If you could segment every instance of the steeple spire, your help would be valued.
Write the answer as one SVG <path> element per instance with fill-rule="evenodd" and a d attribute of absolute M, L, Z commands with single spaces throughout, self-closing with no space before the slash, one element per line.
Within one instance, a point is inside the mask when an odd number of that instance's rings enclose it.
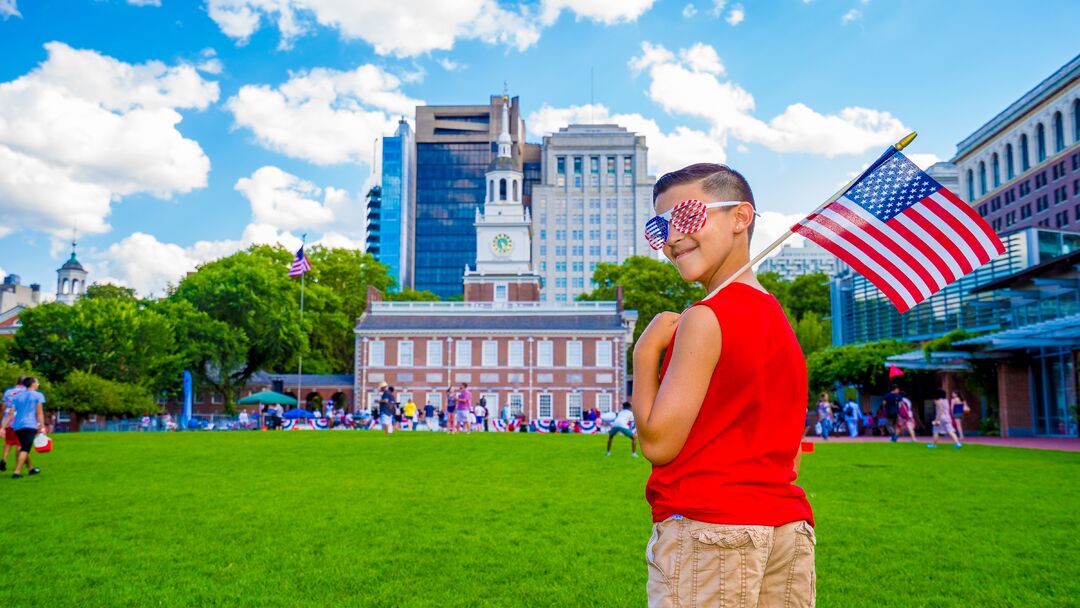
<path fill-rule="evenodd" d="M 509 111 L 508 111 L 510 100 L 505 92 L 502 101 L 502 112 L 501 131 L 498 140 L 498 158 L 503 158 L 510 159 L 512 142 L 509 130 Z"/>

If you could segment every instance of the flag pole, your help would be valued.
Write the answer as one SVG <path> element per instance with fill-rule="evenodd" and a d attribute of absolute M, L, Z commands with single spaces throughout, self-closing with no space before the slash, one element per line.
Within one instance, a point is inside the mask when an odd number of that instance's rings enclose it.
<path fill-rule="evenodd" d="M 303 344 L 301 344 L 298 360 L 297 387 L 297 408 L 302 402 L 302 348 Z M 303 331 L 304 297 L 305 289 L 306 271 L 301 274 L 300 320 L 301 330 Z M 302 235 L 302 251 L 306 243 L 306 233 Z M 304 255 L 306 259 L 306 251 Z"/>
<path fill-rule="evenodd" d="M 810 215 L 817 213 L 844 194 L 857 182 L 884 162 L 895 152 L 902 150 L 917 137 L 917 132 L 912 131 L 889 149 L 865 170 L 861 172 L 816 208 Z M 789 229 L 765 249 L 727 278 L 715 289 L 706 296 L 703 300 L 709 299 L 744 273 L 758 263 L 795 233 Z"/>

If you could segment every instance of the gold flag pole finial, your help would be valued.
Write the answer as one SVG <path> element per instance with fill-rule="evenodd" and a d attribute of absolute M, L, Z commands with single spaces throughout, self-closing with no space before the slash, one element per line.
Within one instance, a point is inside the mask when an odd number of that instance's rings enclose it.
<path fill-rule="evenodd" d="M 907 146 L 918 136 L 917 132 L 913 131 L 906 136 L 902 139 L 894 146 L 897 151 L 903 150 Z"/>

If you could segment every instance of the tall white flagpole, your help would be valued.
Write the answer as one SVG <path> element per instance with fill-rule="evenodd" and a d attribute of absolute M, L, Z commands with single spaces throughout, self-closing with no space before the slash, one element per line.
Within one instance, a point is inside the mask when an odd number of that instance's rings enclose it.
<path fill-rule="evenodd" d="M 302 391 L 302 343 L 298 358 L 297 389 L 297 400 L 298 404 L 303 403 Z M 300 320 L 301 330 L 303 331 L 304 297 L 305 289 L 306 270 L 300 274 L 301 276 Z M 301 252 L 306 245 L 306 233 L 302 235 L 302 243 Z M 306 261 L 306 252 L 303 253 Z"/>

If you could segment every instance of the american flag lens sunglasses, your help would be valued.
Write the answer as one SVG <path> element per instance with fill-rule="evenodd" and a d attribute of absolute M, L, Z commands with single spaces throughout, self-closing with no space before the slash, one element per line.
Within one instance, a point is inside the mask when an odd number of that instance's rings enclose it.
<path fill-rule="evenodd" d="M 681 201 L 671 209 L 648 220 L 645 226 L 645 236 L 652 249 L 657 250 L 662 249 L 668 237 L 668 229 L 669 223 L 674 229 L 683 234 L 691 234 L 701 229 L 706 223 L 708 209 L 740 205 L 744 201 L 723 201 L 706 203 L 695 199 Z"/>

